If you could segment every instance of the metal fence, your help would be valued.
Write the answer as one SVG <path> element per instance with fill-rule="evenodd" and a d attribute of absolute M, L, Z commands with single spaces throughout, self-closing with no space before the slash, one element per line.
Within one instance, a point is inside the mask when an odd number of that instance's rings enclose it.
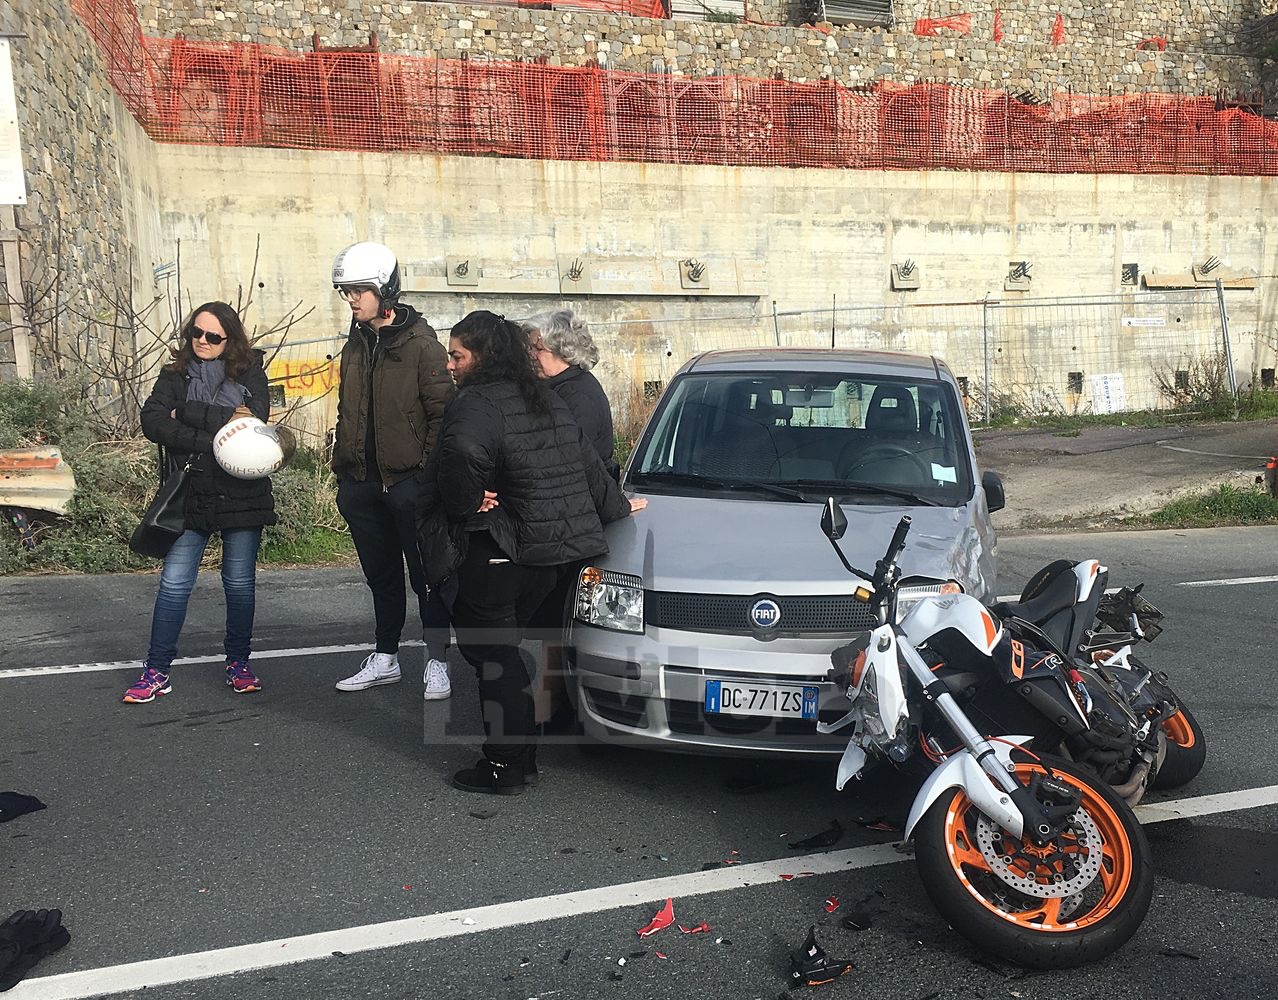
<path fill-rule="evenodd" d="M 614 395 L 653 399 L 687 359 L 702 351 L 771 347 L 846 348 L 930 354 L 944 359 L 961 383 L 973 421 L 988 422 L 1002 414 L 1086 414 L 1162 408 L 1176 405 L 1178 391 L 1187 396 L 1206 370 L 1231 378 L 1235 364 L 1226 334 L 1225 300 L 1212 289 L 1095 297 L 990 299 L 916 305 L 832 306 L 824 309 L 780 310 L 761 303 L 752 311 L 643 321 L 591 322 L 592 328 L 613 346 L 598 370 Z"/>

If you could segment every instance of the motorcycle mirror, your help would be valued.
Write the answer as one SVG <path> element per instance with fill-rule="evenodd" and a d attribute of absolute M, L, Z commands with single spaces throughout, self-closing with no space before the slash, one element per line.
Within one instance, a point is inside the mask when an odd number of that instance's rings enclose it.
<path fill-rule="evenodd" d="M 1001 478 L 998 474 L 987 470 L 982 476 L 982 487 L 986 497 L 988 510 L 992 513 L 1003 509 L 1006 505 L 1004 488 Z"/>
<path fill-rule="evenodd" d="M 821 523 L 822 529 L 826 536 L 833 541 L 842 538 L 846 531 L 848 524 L 846 516 L 836 501 L 834 497 L 828 497 L 822 514 Z"/>

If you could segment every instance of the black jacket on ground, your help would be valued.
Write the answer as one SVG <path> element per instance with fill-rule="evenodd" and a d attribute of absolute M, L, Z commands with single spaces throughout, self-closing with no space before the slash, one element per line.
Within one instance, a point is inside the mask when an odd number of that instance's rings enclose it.
<path fill-rule="evenodd" d="M 387 487 L 419 473 L 436 441 L 445 406 L 454 394 L 454 386 L 447 369 L 447 353 L 430 324 L 412 306 L 398 305 L 392 321 L 379 332 L 367 324 L 352 321 L 348 340 L 341 353 L 337 417 L 332 467 L 339 478 L 380 481 Z"/>
<path fill-rule="evenodd" d="M 207 533 L 277 524 L 270 478 L 243 480 L 232 476 L 220 467 L 213 457 L 213 441 L 215 433 L 233 417 L 234 407 L 186 400 L 188 375 L 167 369 L 162 371 L 141 412 L 141 426 L 146 437 L 168 449 L 180 467 L 190 457 L 192 461 L 186 510 L 186 528 Z M 268 382 L 259 359 L 238 381 L 246 390 L 246 405 L 253 415 L 264 421 L 269 417 L 270 407 Z"/>
<path fill-rule="evenodd" d="M 615 479 L 619 470 L 614 458 L 615 443 L 610 403 L 602 386 L 592 372 L 575 365 L 570 365 L 566 370 L 548 380 L 547 384 L 565 401 L 590 445 L 595 449 L 608 471 Z"/>
<path fill-rule="evenodd" d="M 559 396 L 548 392 L 551 414 L 542 417 L 531 412 L 513 381 L 465 385 L 446 411 L 439 446 L 439 490 L 450 523 L 467 522 L 467 529 L 483 527 L 514 562 L 529 565 L 561 565 L 606 553 L 602 525 L 630 515 L 629 503 Z M 473 517 L 487 489 L 497 492 L 499 506 L 489 513 Z"/>

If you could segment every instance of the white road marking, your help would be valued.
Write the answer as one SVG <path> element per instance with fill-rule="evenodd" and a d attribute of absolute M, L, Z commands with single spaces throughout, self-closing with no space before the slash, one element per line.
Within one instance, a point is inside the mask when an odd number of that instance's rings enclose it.
<path fill-rule="evenodd" d="M 20 983 L 6 997 L 19 1000 L 70 1000 L 194 981 L 330 958 L 335 951 L 349 954 L 407 945 L 647 904 L 657 904 L 678 896 L 676 915 L 696 908 L 681 906 L 684 898 L 760 885 L 775 885 L 782 874 L 824 875 L 891 864 L 908 860 L 893 844 L 878 844 L 844 850 L 728 867 L 404 919 L 32 979 Z M 1143 822 L 1149 823 L 1278 805 L 1278 785 L 1151 804 L 1137 810 Z"/>
<path fill-rule="evenodd" d="M 0 669 L 0 680 L 11 678 L 109 671 L 140 671 L 144 665 L 142 660 L 125 660 L 20 668 Z M 366 644 L 350 644 L 268 650 L 255 650 L 252 654 L 252 660 L 275 659 L 326 655 L 344 653 L 372 652 L 373 647 Z M 216 663 L 220 665 L 225 663 L 225 655 L 219 654 L 176 658 L 173 665 L 191 665 Z M 403 640 L 400 647 L 423 646 L 422 640 Z"/>
<path fill-rule="evenodd" d="M 1189 587 L 1232 586 L 1256 584 L 1278 582 L 1278 575 L 1265 576 L 1234 578 L 1228 578 L 1209 580 L 1182 582 L 1176 586 Z"/>

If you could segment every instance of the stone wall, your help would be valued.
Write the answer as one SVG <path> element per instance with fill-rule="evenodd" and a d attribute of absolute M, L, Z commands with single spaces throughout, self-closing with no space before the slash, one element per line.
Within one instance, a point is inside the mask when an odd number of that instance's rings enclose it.
<path fill-rule="evenodd" d="M 1259 63 L 1238 43 L 1242 26 L 1272 8 L 1274 0 L 1224 0 L 1209 6 L 1189 0 L 1111 0 L 1093 5 L 1047 0 L 1016 0 L 1001 10 L 1002 41 L 994 42 L 993 8 L 975 10 L 969 35 L 942 28 L 936 37 L 918 37 L 914 21 L 968 12 L 963 0 L 905 0 L 896 4 L 896 26 L 886 29 L 665 21 L 616 15 L 429 2 L 376 3 L 365 0 L 225 0 L 214 8 L 199 0 L 137 0 L 145 33 L 212 41 L 249 41 L 309 50 L 316 32 L 324 45 L 363 45 L 375 31 L 382 51 L 453 58 L 544 59 L 553 64 L 577 65 L 597 61 L 611 68 L 645 72 L 662 69 L 687 75 L 725 73 L 807 80 L 831 77 L 851 86 L 880 80 L 949 82 L 1045 95 L 1064 88 L 1081 93 L 1156 91 L 1191 93 L 1256 90 L 1261 82 Z M 796 20 L 802 4 L 778 0 L 755 16 Z M 1142 40 L 1157 36 L 1167 39 L 1166 51 L 1136 48 Z M 1063 17 L 1064 45 L 1050 44 L 1057 13 Z"/>
<path fill-rule="evenodd" d="M 31 318 L 48 330 L 56 313 L 52 278 L 58 274 L 57 300 L 83 318 L 96 316 L 122 295 L 145 300 L 154 288 L 153 256 L 159 237 L 153 145 L 125 110 L 109 84 L 103 62 L 86 28 L 64 0 L 31 3 L 26 0 L 0 0 L 0 31 L 28 36 L 11 40 L 15 83 L 28 201 L 14 210 L 22 241 L 23 282 L 35 291 Z M 0 342 L 0 377 L 14 375 L 12 345 Z M 83 328 L 86 322 L 63 312 L 63 333 Z M 35 367 L 38 374 L 45 359 L 36 356 Z"/>

